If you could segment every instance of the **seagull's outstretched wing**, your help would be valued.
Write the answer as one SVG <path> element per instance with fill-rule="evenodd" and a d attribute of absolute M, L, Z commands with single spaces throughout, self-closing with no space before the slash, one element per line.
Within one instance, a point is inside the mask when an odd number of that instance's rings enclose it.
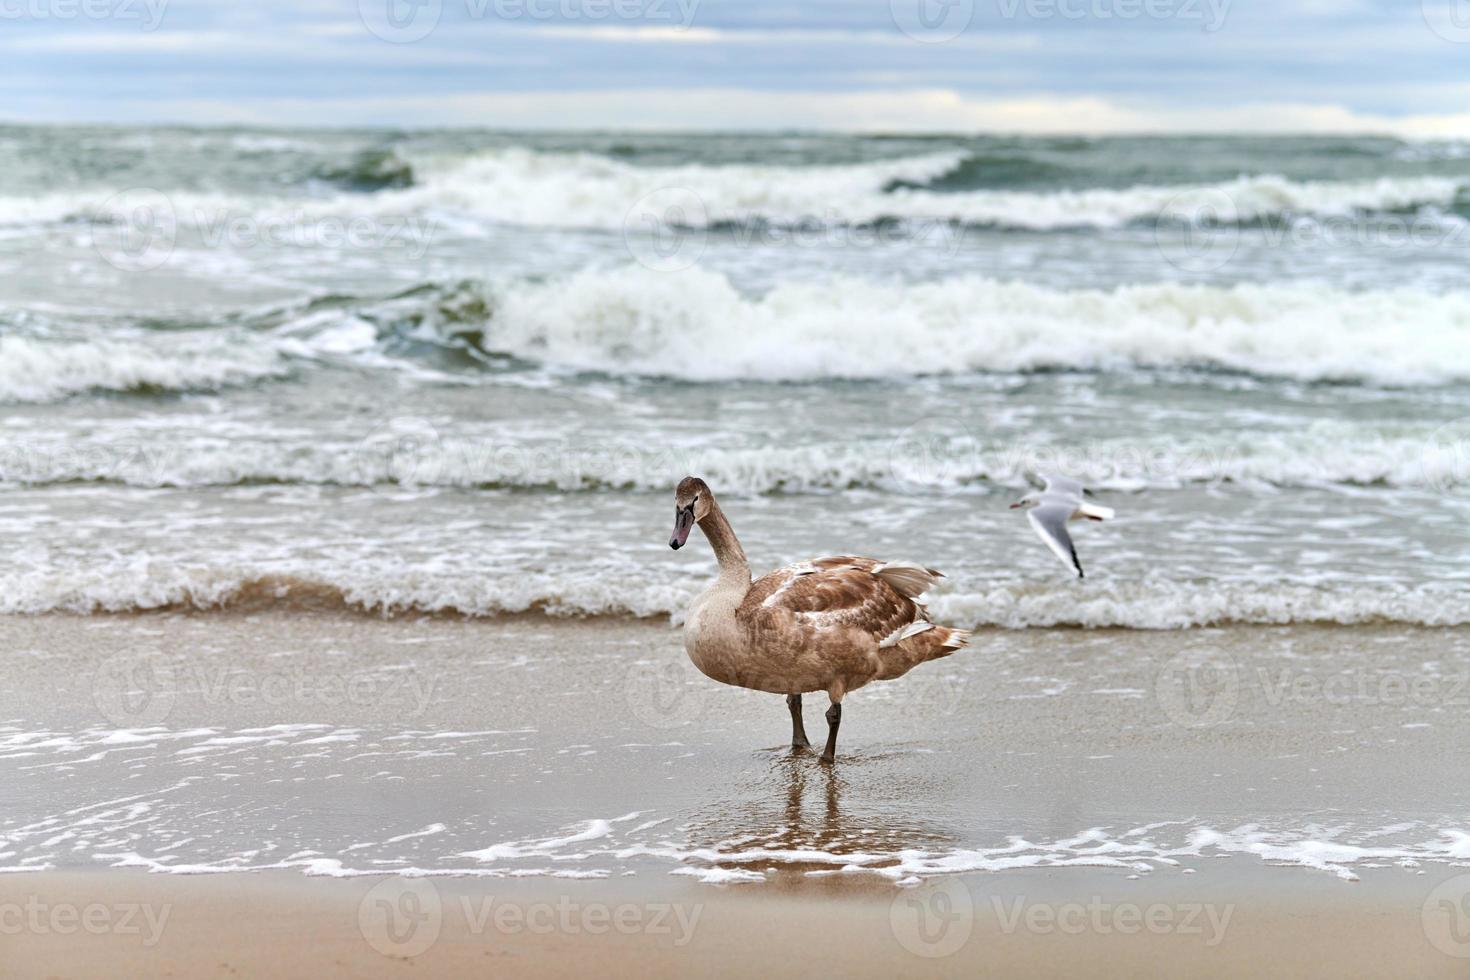
<path fill-rule="evenodd" d="M 1050 503 L 1031 509 L 1027 514 L 1028 519 L 1037 533 L 1055 555 L 1081 578 L 1085 576 L 1066 525 L 1074 512 L 1073 507 L 1060 503 Z"/>
<path fill-rule="evenodd" d="M 1046 492 L 1062 494 L 1075 497 L 1080 501 L 1086 493 L 1085 487 L 1080 481 L 1052 474 L 1043 474 Z"/>

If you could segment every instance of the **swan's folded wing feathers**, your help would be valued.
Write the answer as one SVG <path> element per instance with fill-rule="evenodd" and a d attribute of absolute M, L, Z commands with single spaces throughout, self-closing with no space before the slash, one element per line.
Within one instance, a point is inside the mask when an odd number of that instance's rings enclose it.
<path fill-rule="evenodd" d="M 880 642 L 922 618 L 918 605 L 874 571 L 884 563 L 869 559 L 841 557 L 815 560 L 812 564 L 819 570 L 808 574 L 796 574 L 793 566 L 779 570 L 755 582 L 737 612 L 737 618 L 753 626 L 766 614 L 788 614 L 796 617 L 812 629 L 824 631 L 852 628 L 862 630 Z"/>
<path fill-rule="evenodd" d="M 926 593 L 938 580 L 943 578 L 942 573 L 910 562 L 888 562 L 874 569 L 873 573 L 887 582 L 907 597 L 916 598 Z"/>

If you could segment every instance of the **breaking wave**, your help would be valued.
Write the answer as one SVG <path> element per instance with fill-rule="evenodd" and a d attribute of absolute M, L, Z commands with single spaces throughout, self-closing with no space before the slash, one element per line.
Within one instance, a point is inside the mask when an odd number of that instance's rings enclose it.
<path fill-rule="evenodd" d="M 966 225 L 1042 231 L 1073 228 L 1114 228 L 1166 219 L 1230 224 L 1254 222 L 1277 216 L 1323 216 L 1452 208 L 1462 201 L 1470 180 L 1455 177 L 1406 175 L 1358 180 L 1298 180 L 1275 174 L 1248 174 L 1216 183 L 1037 189 L 974 189 L 975 173 L 993 164 L 959 150 L 885 160 L 837 164 L 696 164 L 642 166 L 592 152 L 551 152 L 513 147 L 455 156 L 407 159 L 390 150 L 371 150 L 314 172 L 316 184 L 287 185 L 279 194 L 204 193 L 160 187 L 150 192 L 167 198 L 181 215 L 194 211 L 265 216 L 289 205 L 344 217 L 411 212 L 446 215 L 458 226 L 466 215 L 494 222 L 541 227 L 623 229 L 647 207 L 661 220 L 696 227 L 765 223 L 780 225 L 862 225 L 885 221 L 943 221 Z M 0 226 L 73 220 L 116 221 L 115 199 L 125 189 L 107 186 L 40 195 L 0 196 Z M 660 196 L 677 190 L 682 207 L 667 213 Z"/>
<path fill-rule="evenodd" d="M 278 348 L 215 334 L 200 333 L 191 336 L 169 335 L 141 336 L 131 340 L 68 341 L 11 336 L 0 337 L 0 402 L 45 403 L 87 392 L 148 394 L 210 390 L 288 375 L 290 367 Z"/>
<path fill-rule="evenodd" d="M 1202 367 L 1308 381 L 1361 381 L 1400 385 L 1452 382 L 1470 377 L 1470 296 L 1394 291 L 1350 293 L 1313 285 L 1212 287 L 1166 284 L 1123 287 L 1113 290 L 1061 290 L 970 276 L 910 285 L 844 279 L 784 284 L 754 298 L 739 291 L 724 276 L 698 269 L 675 275 L 629 269 L 586 272 L 555 282 L 518 284 L 497 291 L 484 342 L 493 352 L 590 371 L 637 374 L 686 380 L 876 378 L 980 372 Z"/>
<path fill-rule="evenodd" d="M 530 573 L 470 580 L 414 570 L 307 570 L 289 573 L 245 567 L 204 568 L 163 560 L 81 570 L 18 571 L 0 574 L 0 614 L 78 613 L 128 613 L 161 610 L 217 611 L 270 609 L 348 611 L 382 616 L 432 614 L 485 617 L 532 613 L 561 617 L 671 618 L 676 624 L 704 581 L 614 575 L 597 568 L 582 574 Z M 937 619 L 961 627 L 1017 629 L 1059 627 L 1158 630 L 1245 624 L 1397 624 L 1441 627 L 1470 625 L 1470 607 L 1462 595 L 1432 589 L 1324 588 L 1277 583 L 1242 584 L 1220 583 L 1133 582 L 1117 584 L 1088 583 L 1085 587 L 1007 584 L 976 592 L 939 592 L 928 603 Z"/>
<path fill-rule="evenodd" d="M 1090 227 L 1109 228 L 1160 218 L 1204 219 L 1222 223 L 1244 223 L 1278 215 L 1326 215 L 1409 210 L 1426 206 L 1453 206 L 1468 181 L 1446 177 L 1408 176 L 1355 181 L 1298 181 L 1275 175 L 1249 175 L 1214 184 L 1049 190 L 947 190 L 952 176 L 965 170 L 967 155 L 954 152 L 859 164 L 796 166 L 757 165 L 641 167 L 594 154 L 555 154 L 516 148 L 483 153 L 421 174 L 420 188 L 382 196 L 380 203 L 466 211 L 499 221 L 528 225 L 623 228 L 635 206 L 671 189 L 687 192 L 692 203 L 678 213 L 677 222 L 697 226 L 764 221 L 779 224 L 864 224 L 885 220 L 941 220 L 970 225 L 1037 230 Z"/>
<path fill-rule="evenodd" d="M 472 383 L 476 374 L 538 367 L 685 382 L 871 380 L 981 373 L 1201 369 L 1307 382 L 1354 382 L 1392 386 L 1449 384 L 1470 379 L 1470 293 L 1436 294 L 1407 290 L 1349 292 L 1312 284 L 1213 286 L 1161 284 L 1069 290 L 970 276 L 910 284 L 850 278 L 780 284 L 759 295 L 743 292 L 722 274 L 696 269 L 672 275 L 636 267 L 583 272 L 564 279 L 428 285 L 384 299 L 331 297 L 292 308 L 234 317 L 215 330 L 141 330 L 122 326 L 97 341 L 21 333 L 0 339 L 0 401 L 45 402 L 89 391 L 145 393 L 220 389 L 289 374 L 293 360 L 350 363 L 364 370 L 416 373 L 423 379 Z M 415 361 L 427 357 L 455 375 Z M 1403 481 L 1388 472 L 1365 479 Z"/>
<path fill-rule="evenodd" d="M 75 483 L 108 483 L 143 488 L 197 488 L 267 485 L 432 488 L 534 491 L 641 491 L 661 493 L 687 473 L 698 472 L 728 492 L 748 495 L 826 493 L 853 490 L 984 493 L 1024 485 L 1030 474 L 1055 470 L 1071 473 L 1095 489 L 1127 492 L 1226 483 L 1275 488 L 1378 487 L 1445 489 L 1470 483 L 1470 463 L 1464 454 L 1470 428 L 1452 426 L 1433 431 L 1409 427 L 1394 435 L 1323 423 L 1295 432 L 1126 440 L 1101 440 L 1058 446 L 931 432 L 922 423 L 883 437 L 766 448 L 650 448 L 651 440 L 631 432 L 621 444 L 562 441 L 517 442 L 406 419 L 384 424 L 357 441 L 306 440 L 290 433 L 159 430 L 118 441 L 85 441 L 57 434 L 29 439 L 17 433 L 0 446 L 0 483 L 35 486 Z"/>

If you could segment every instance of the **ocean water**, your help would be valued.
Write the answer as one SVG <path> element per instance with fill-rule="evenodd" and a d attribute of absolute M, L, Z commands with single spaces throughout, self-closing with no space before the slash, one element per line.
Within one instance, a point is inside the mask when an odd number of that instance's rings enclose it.
<path fill-rule="evenodd" d="M 757 568 L 831 552 L 923 561 L 949 574 L 934 608 L 956 625 L 1170 628 L 1227 623 L 1470 623 L 1470 290 L 1470 145 L 1371 138 L 1022 138 L 388 132 L 0 127 L 0 536 L 0 613 L 312 605 L 386 612 L 605 614 L 676 619 L 714 567 L 703 545 L 674 556 L 666 547 L 672 485 L 692 473 L 714 486 Z M 1087 581 L 1073 581 L 1007 505 L 1036 471 L 1084 478 L 1120 519 L 1077 532 Z"/>

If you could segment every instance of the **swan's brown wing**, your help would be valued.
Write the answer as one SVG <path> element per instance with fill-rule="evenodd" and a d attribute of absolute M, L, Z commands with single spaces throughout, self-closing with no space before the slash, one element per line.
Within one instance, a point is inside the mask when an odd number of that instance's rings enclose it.
<path fill-rule="evenodd" d="M 881 644 L 912 624 L 924 620 L 924 610 L 881 574 L 886 563 L 867 558 L 843 556 L 824 558 L 780 569 L 755 582 L 737 612 L 737 619 L 752 629 L 779 628 L 793 620 L 802 630 L 821 635 L 851 629 L 860 630 Z"/>

